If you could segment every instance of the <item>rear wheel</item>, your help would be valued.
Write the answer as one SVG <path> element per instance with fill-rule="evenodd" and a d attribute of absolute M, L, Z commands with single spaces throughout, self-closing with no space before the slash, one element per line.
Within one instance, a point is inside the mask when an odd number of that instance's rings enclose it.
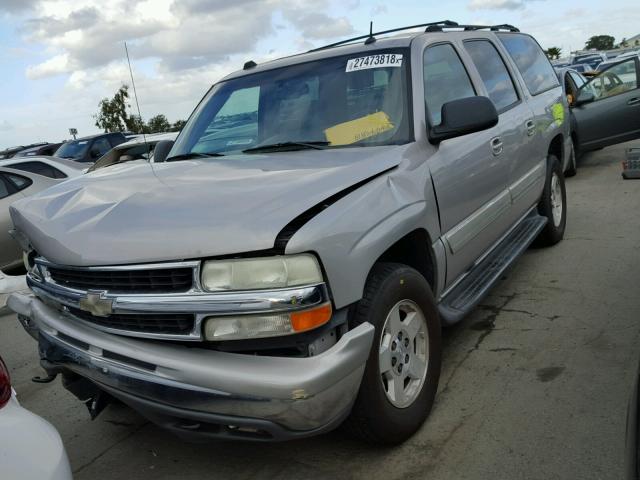
<path fill-rule="evenodd" d="M 347 428 L 359 437 L 371 443 L 384 444 L 400 443 L 410 437 L 422 424 L 427 417 L 433 405 L 439 379 L 441 356 L 441 331 L 437 309 L 428 283 L 420 273 L 404 264 L 382 263 L 374 267 L 367 282 L 364 295 L 356 311 L 356 323 L 368 322 L 375 326 L 374 342 L 365 370 L 361 386 L 351 414 L 346 423 Z"/>
<path fill-rule="evenodd" d="M 535 243 L 540 246 L 550 246 L 555 244 L 562 240 L 566 225 L 566 194 L 564 178 L 558 159 L 554 156 L 550 155 L 547 162 L 547 172 L 545 185 L 542 196 L 538 205 L 538 213 L 548 219 L 546 226 L 540 233 Z"/>

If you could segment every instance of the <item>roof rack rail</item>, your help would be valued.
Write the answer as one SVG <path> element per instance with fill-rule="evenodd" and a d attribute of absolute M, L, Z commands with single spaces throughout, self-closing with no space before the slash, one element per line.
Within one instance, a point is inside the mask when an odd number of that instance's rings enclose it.
<path fill-rule="evenodd" d="M 445 29 L 463 29 L 464 31 L 468 31 L 483 30 L 488 29 L 492 31 L 501 31 L 501 30 L 513 32 L 521 32 L 518 28 L 508 24 L 502 24 L 498 25 L 432 25 L 427 28 L 426 32 L 441 32 Z"/>
<path fill-rule="evenodd" d="M 426 27 L 428 32 L 428 27 L 435 26 L 441 26 L 447 28 L 454 28 L 458 26 L 459 23 L 448 20 L 442 20 L 444 21 L 433 22 L 402 27 L 378 32 L 371 32 L 371 26 L 369 34 L 359 36 L 347 39 L 337 42 L 313 49 L 308 51 L 311 52 L 318 51 L 342 45 L 360 40 L 364 40 L 374 38 L 375 36 L 398 32 L 417 28 Z M 373 43 L 370 39 L 369 43 Z"/>

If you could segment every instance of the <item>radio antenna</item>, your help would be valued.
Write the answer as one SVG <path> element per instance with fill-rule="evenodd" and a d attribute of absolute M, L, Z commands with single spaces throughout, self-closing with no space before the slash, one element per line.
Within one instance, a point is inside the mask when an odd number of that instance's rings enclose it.
<path fill-rule="evenodd" d="M 127 46 L 126 41 L 124 43 L 127 60 L 131 78 L 135 100 L 139 116 L 140 124 L 141 124 L 143 140 L 145 145 L 146 150 L 148 155 L 150 154 L 149 147 L 146 140 L 146 135 L 144 131 L 144 125 L 138 100 L 137 93 L 135 85 L 134 78 Z"/>

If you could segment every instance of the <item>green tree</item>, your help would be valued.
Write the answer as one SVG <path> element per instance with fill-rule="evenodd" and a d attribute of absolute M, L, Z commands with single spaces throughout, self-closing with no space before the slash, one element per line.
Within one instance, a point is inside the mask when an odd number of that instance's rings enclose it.
<path fill-rule="evenodd" d="M 585 49 L 608 50 L 614 48 L 614 44 L 615 40 L 613 36 L 607 35 L 596 35 L 598 36 L 593 36 L 587 41 L 585 45 Z"/>
<path fill-rule="evenodd" d="M 177 132 L 181 131 L 184 127 L 186 123 L 186 120 L 177 120 L 172 126 L 170 130 L 171 131 Z"/>
<path fill-rule="evenodd" d="M 149 119 L 147 123 L 147 129 L 148 133 L 156 133 L 169 131 L 171 127 L 170 123 L 167 119 L 165 115 L 159 114 Z"/>
<path fill-rule="evenodd" d="M 140 134 L 141 133 L 148 133 L 147 127 L 142 120 L 140 116 L 136 115 L 131 115 L 126 122 L 126 129 L 131 132 Z"/>
<path fill-rule="evenodd" d="M 545 53 L 550 60 L 559 59 L 561 54 L 561 48 L 557 47 L 551 47 L 546 50 L 545 49 Z"/>
<path fill-rule="evenodd" d="M 131 106 L 128 102 L 129 97 L 128 86 L 123 84 L 117 91 L 112 99 L 104 98 L 99 102 L 99 110 L 97 114 L 93 116 L 95 120 L 95 124 L 98 128 L 103 129 L 105 133 L 112 132 L 117 132 L 125 130 L 128 126 L 129 118 L 127 110 Z"/>

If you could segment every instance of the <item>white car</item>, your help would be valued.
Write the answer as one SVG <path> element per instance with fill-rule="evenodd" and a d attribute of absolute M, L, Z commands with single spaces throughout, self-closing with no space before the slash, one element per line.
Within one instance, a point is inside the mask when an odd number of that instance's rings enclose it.
<path fill-rule="evenodd" d="M 0 357 L 0 477 L 4 479 L 19 480 L 71 480 L 72 476 L 69 461 L 63 443 L 56 429 L 48 422 L 20 406 L 10 383 L 9 371 Z"/>
<path fill-rule="evenodd" d="M 47 156 L 31 156 L 27 157 L 16 157 L 4 160 L 0 160 L 0 168 L 10 168 L 33 173 L 56 179 L 71 178 L 81 175 L 87 170 L 88 165 L 71 160 Z"/>

